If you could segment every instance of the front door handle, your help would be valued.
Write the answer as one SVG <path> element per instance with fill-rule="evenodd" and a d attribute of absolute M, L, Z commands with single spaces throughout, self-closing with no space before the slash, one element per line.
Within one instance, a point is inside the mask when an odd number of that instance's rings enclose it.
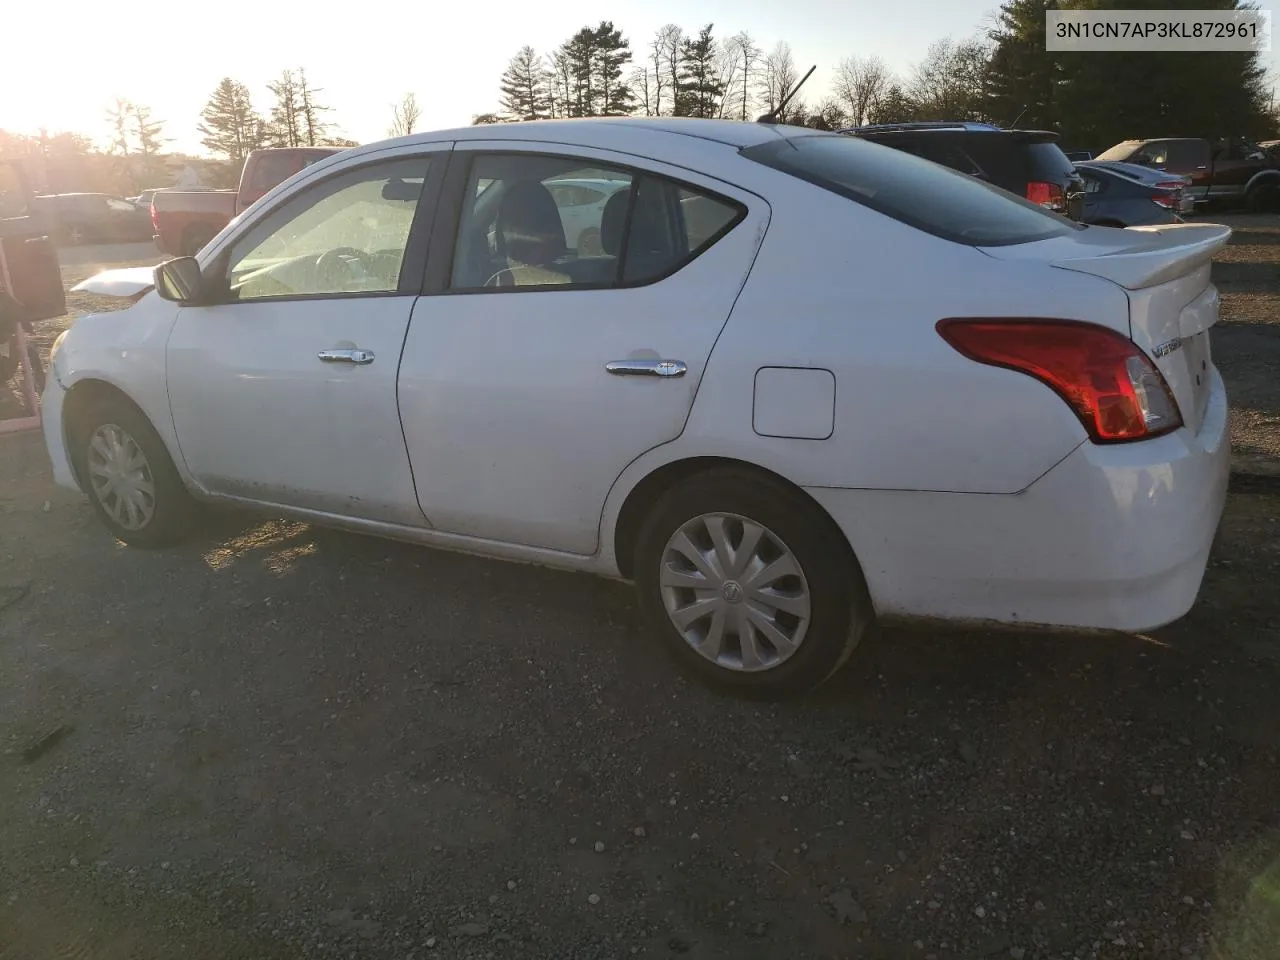
<path fill-rule="evenodd" d="M 374 354 L 371 350 L 357 349 L 332 349 L 319 351 L 318 358 L 323 362 L 340 362 L 358 364 L 368 364 L 373 362 Z"/>
<path fill-rule="evenodd" d="M 614 375 L 625 376 L 682 377 L 687 371 L 687 366 L 683 361 L 675 360 L 624 360 L 607 363 L 605 367 L 606 371 Z"/>

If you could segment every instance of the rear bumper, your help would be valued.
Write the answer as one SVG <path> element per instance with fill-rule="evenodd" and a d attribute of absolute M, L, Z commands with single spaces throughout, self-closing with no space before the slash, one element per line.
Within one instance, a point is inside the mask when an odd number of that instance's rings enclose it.
<path fill-rule="evenodd" d="M 159 253 L 168 256 L 175 256 L 179 255 L 166 244 L 162 235 L 157 233 L 152 235 L 152 241 L 154 246 Z"/>
<path fill-rule="evenodd" d="M 1196 599 L 1225 502 L 1230 462 L 1227 399 L 1220 375 L 1214 370 L 1208 407 L 1199 433 L 1186 430 L 1135 445 L 1082 445 L 1025 491 L 1015 496 L 818 489 L 809 490 L 841 526 L 861 562 L 878 612 L 882 615 L 1136 631 L 1154 629 L 1184 616 Z"/>

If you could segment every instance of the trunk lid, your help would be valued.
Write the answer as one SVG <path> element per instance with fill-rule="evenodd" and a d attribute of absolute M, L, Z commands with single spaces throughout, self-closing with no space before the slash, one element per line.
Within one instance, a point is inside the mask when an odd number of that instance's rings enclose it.
<path fill-rule="evenodd" d="M 81 292 L 104 296 L 129 298 L 139 296 L 154 286 L 154 267 L 136 267 L 103 271 L 83 281 L 72 288 L 72 292 Z"/>
<path fill-rule="evenodd" d="M 1040 262 L 1052 267 L 1095 276 L 1123 287 L 1129 300 L 1129 337 L 1152 359 L 1170 387 L 1187 427 L 1198 432 L 1208 401 L 1211 370 L 1210 329 L 1219 319 L 1220 296 L 1210 280 L 1212 256 L 1227 243 L 1232 229 L 1218 224 L 1178 224 L 1121 229 L 1094 227 L 1044 241 L 1005 247 L 983 248 L 984 253 L 998 259 Z"/>

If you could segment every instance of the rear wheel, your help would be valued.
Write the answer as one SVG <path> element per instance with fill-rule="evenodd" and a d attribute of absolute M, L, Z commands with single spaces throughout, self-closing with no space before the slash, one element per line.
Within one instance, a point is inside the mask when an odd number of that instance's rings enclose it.
<path fill-rule="evenodd" d="M 1280 194 L 1280 184 L 1270 182 L 1255 185 L 1246 192 L 1245 202 L 1246 208 L 1251 212 L 1269 212 L 1277 209 L 1277 199 Z"/>
<path fill-rule="evenodd" d="M 771 699 L 803 693 L 822 683 L 844 664 L 875 617 L 862 574 L 839 532 L 815 504 L 781 484 L 746 471 L 726 470 L 699 475 L 671 489 L 654 505 L 639 534 L 635 554 L 635 582 L 644 613 L 676 659 L 705 682 L 745 696 Z"/>
<path fill-rule="evenodd" d="M 141 411 L 118 395 L 99 398 L 69 432 L 76 469 L 95 512 L 116 538 L 132 546 L 152 548 L 178 543 L 190 530 L 196 507 L 158 434 Z"/>
<path fill-rule="evenodd" d="M 68 224 L 62 230 L 62 239 L 65 245 L 72 246 L 82 245 L 88 241 L 89 237 L 88 231 L 83 225 L 77 224 Z"/>

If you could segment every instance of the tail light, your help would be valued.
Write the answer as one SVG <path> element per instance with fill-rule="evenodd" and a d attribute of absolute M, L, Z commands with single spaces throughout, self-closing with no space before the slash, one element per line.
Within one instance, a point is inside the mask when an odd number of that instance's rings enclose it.
<path fill-rule="evenodd" d="M 1066 198 L 1062 187 L 1054 183 L 1034 181 L 1027 184 L 1026 198 L 1030 201 L 1055 212 L 1063 212 L 1066 207 Z"/>
<path fill-rule="evenodd" d="M 159 223 L 154 200 L 150 208 L 150 217 L 153 229 L 154 232 L 159 233 Z"/>
<path fill-rule="evenodd" d="M 1031 376 L 1052 389 L 1069 405 L 1095 443 L 1113 443 L 1147 439 L 1170 432 L 1182 426 L 1181 414 L 1164 378 L 1152 362 L 1131 340 L 1109 329 L 1085 322 L 1056 320 L 948 319 L 938 322 L 937 331 L 957 352 L 979 363 L 1005 368 Z"/>
<path fill-rule="evenodd" d="M 1161 182 L 1154 186 L 1153 202 L 1166 209 L 1177 210 L 1180 203 L 1183 187 L 1182 182 Z"/>

